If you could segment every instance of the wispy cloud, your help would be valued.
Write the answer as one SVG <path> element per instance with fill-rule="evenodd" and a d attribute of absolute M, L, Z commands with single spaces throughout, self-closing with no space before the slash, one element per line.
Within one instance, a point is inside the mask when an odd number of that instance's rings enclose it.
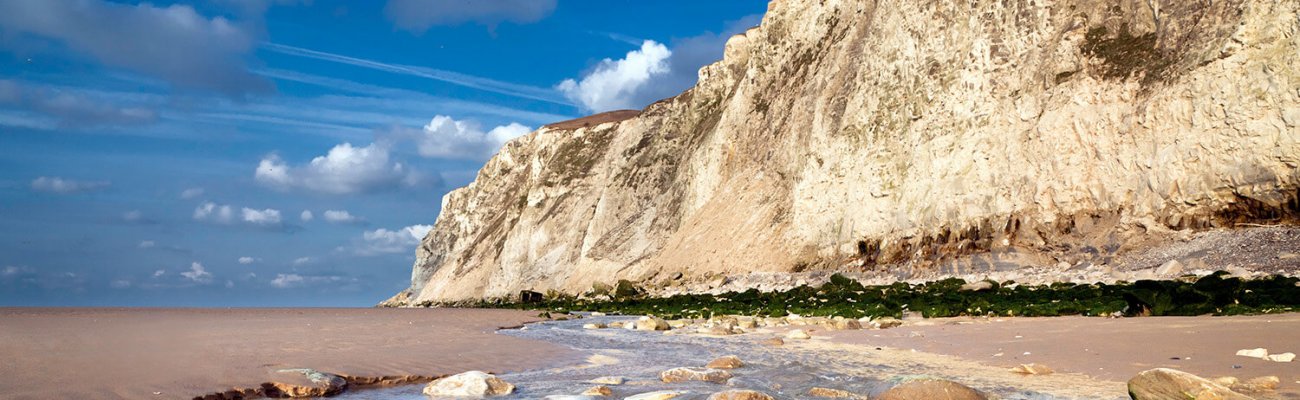
<path fill-rule="evenodd" d="M 111 182 L 107 181 L 80 181 L 58 177 L 53 177 L 41 176 L 32 181 L 30 186 L 33 190 L 43 192 L 63 194 L 71 194 L 88 192 L 106 189 L 111 186 Z"/>
<path fill-rule="evenodd" d="M 315 59 L 392 73 L 428 79 L 495 93 L 564 105 L 574 105 L 552 89 L 512 83 L 455 72 L 424 67 L 388 63 L 269 42 L 263 42 L 261 47 L 266 50 L 286 55 Z"/>

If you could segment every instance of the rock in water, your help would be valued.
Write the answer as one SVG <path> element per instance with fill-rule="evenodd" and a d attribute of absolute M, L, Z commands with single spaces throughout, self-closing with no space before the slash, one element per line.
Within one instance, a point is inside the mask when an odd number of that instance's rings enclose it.
<path fill-rule="evenodd" d="M 1295 359 L 1296 355 L 1293 353 L 1287 352 L 1289 353 L 1272 354 L 1267 356 L 1265 359 L 1276 362 L 1291 362 Z"/>
<path fill-rule="evenodd" d="M 450 397 L 476 397 L 506 395 L 512 393 L 515 387 L 491 374 L 480 371 L 471 371 L 431 381 L 423 390 L 424 395 Z"/>
<path fill-rule="evenodd" d="M 670 329 L 670 327 L 668 323 L 662 319 L 652 316 L 644 316 L 635 321 L 635 330 L 648 331 L 662 331 Z"/>
<path fill-rule="evenodd" d="M 613 394 L 612 389 L 606 386 L 599 385 L 587 389 L 581 394 L 587 396 L 610 396 Z"/>
<path fill-rule="evenodd" d="M 760 340 L 760 344 L 771 346 L 779 346 L 784 345 L 784 339 L 777 337 L 772 338 L 761 341 Z"/>
<path fill-rule="evenodd" d="M 607 328 L 607 325 L 602 323 L 588 323 L 583 325 L 584 330 L 585 329 L 603 329 Z"/>
<path fill-rule="evenodd" d="M 1141 372 L 1127 382 L 1130 396 L 1133 400 L 1203 399 L 1228 400 L 1251 400 L 1251 398 L 1233 391 L 1228 388 L 1203 378 L 1181 371 L 1164 368 L 1158 368 Z"/>
<path fill-rule="evenodd" d="M 648 392 L 627 397 L 623 400 L 666 400 L 675 398 L 690 393 L 687 391 L 678 391 L 666 390 L 664 391 Z"/>
<path fill-rule="evenodd" d="M 878 396 L 874 400 L 988 400 L 985 396 L 973 389 L 955 382 L 937 379 L 923 378 L 906 381 L 891 388 Z"/>
<path fill-rule="evenodd" d="M 811 336 L 805 331 L 801 329 L 795 329 L 786 334 L 786 338 L 789 339 L 804 340 L 811 339 Z"/>
<path fill-rule="evenodd" d="M 1046 366 L 1034 363 L 1027 364 L 1022 364 L 1011 369 L 1012 372 L 1027 375 L 1046 375 L 1054 373 L 1054 370 Z"/>
<path fill-rule="evenodd" d="M 809 389 L 808 395 L 816 397 L 835 398 L 842 398 L 855 399 L 866 398 L 865 396 L 861 396 L 847 391 L 836 389 L 817 387 Z"/>
<path fill-rule="evenodd" d="M 1242 356 L 1263 359 L 1267 357 L 1268 353 L 1267 349 L 1261 348 L 1256 348 L 1254 349 L 1245 349 L 1237 351 L 1236 354 L 1238 356 Z"/>
<path fill-rule="evenodd" d="M 597 378 L 590 381 L 592 383 L 600 385 L 621 385 L 625 382 L 625 378 L 617 376 L 606 376 Z"/>
<path fill-rule="evenodd" d="M 688 381 L 702 381 L 716 383 L 720 384 L 725 383 L 733 376 L 730 372 L 718 369 L 706 368 L 679 367 L 664 371 L 660 374 L 660 378 L 663 382 L 670 383 Z"/>
<path fill-rule="evenodd" d="M 722 369 L 733 369 L 742 367 L 744 364 L 739 358 L 733 355 L 729 355 L 727 356 L 719 357 L 709 362 L 706 366 L 707 368 Z"/>
<path fill-rule="evenodd" d="M 759 392 L 751 390 L 730 390 L 716 393 L 708 397 L 708 400 L 775 400 L 772 396 Z"/>
<path fill-rule="evenodd" d="M 283 369 L 276 371 L 276 377 L 273 382 L 262 384 L 263 391 L 269 397 L 288 397 L 293 398 L 333 396 L 344 392 L 348 387 L 347 380 L 339 376 L 310 369 Z"/>

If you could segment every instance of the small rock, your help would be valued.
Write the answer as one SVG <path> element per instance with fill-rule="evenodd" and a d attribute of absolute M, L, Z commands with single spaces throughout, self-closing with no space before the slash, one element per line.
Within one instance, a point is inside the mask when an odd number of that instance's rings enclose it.
<path fill-rule="evenodd" d="M 1213 382 L 1222 386 L 1230 388 L 1239 384 L 1240 384 L 1240 380 L 1238 378 L 1229 376 L 1225 376 L 1223 377 L 1219 377 L 1212 379 Z"/>
<path fill-rule="evenodd" d="M 475 397 L 503 395 L 513 393 L 515 386 L 490 374 L 480 371 L 471 371 L 436 380 L 429 383 L 423 390 L 423 394 L 431 396 L 456 397 Z"/>
<path fill-rule="evenodd" d="M 598 385 L 587 389 L 581 394 L 587 396 L 610 396 L 613 394 L 612 389 L 606 386 L 602 385 Z"/>
<path fill-rule="evenodd" d="M 585 329 L 603 329 L 607 328 L 607 325 L 602 323 L 588 323 L 581 326 Z"/>
<path fill-rule="evenodd" d="M 549 395 L 543 398 L 545 400 L 593 400 L 597 398 L 596 396 L 580 395 Z"/>
<path fill-rule="evenodd" d="M 874 399 L 877 400 L 988 400 L 985 396 L 971 388 L 955 382 L 944 380 L 928 378 L 920 378 L 906 381 L 891 388 Z"/>
<path fill-rule="evenodd" d="M 607 376 L 594 379 L 589 382 L 600 385 L 621 385 L 625 382 L 625 378 L 618 376 Z"/>
<path fill-rule="evenodd" d="M 1268 353 L 1266 349 L 1262 348 L 1257 348 L 1255 349 L 1245 349 L 1237 351 L 1236 354 L 1238 356 L 1242 356 L 1263 359 L 1267 357 Z"/>
<path fill-rule="evenodd" d="M 772 396 L 759 392 L 751 390 L 730 390 L 716 393 L 708 397 L 708 400 L 775 400 Z"/>
<path fill-rule="evenodd" d="M 664 371 L 659 375 L 662 382 L 669 383 L 691 381 L 701 381 L 722 384 L 734 376 L 728 371 L 718 369 L 708 368 L 679 367 Z"/>
<path fill-rule="evenodd" d="M 1219 384 L 1185 372 L 1164 368 L 1157 368 L 1141 372 L 1128 381 L 1128 389 L 1132 400 L 1200 399 L 1239 400 L 1251 400 L 1251 399 Z"/>
<path fill-rule="evenodd" d="M 789 332 L 785 337 L 788 339 L 804 340 L 811 339 L 811 336 L 805 331 L 801 329 L 796 329 Z"/>
<path fill-rule="evenodd" d="M 590 315 L 593 317 L 602 317 L 606 316 L 606 314 L 602 312 L 592 312 Z"/>
<path fill-rule="evenodd" d="M 1054 373 L 1054 370 L 1044 365 L 1033 363 L 1023 364 L 1011 369 L 1012 372 L 1027 375 L 1046 375 Z"/>
<path fill-rule="evenodd" d="M 840 330 L 857 330 L 862 329 L 861 323 L 857 320 L 853 319 L 834 320 L 834 328 Z"/>
<path fill-rule="evenodd" d="M 262 384 L 263 392 L 270 396 L 297 398 L 308 397 L 319 397 L 332 396 L 344 392 L 348 387 L 347 380 L 337 375 L 322 372 L 311 369 L 302 368 L 298 369 L 283 369 L 276 371 L 275 381 Z"/>
<path fill-rule="evenodd" d="M 652 316 L 643 316 L 636 321 L 634 325 L 636 330 L 647 331 L 662 331 L 670 329 L 670 327 L 668 323 L 662 319 Z"/>
<path fill-rule="evenodd" d="M 993 284 L 988 281 L 978 281 L 974 282 L 970 282 L 962 285 L 959 289 L 961 291 L 981 291 L 988 290 L 993 288 Z"/>
<path fill-rule="evenodd" d="M 767 339 L 760 342 L 760 344 L 764 345 L 773 346 L 779 346 L 784 345 L 784 339 L 777 337 Z"/>
<path fill-rule="evenodd" d="M 702 327 L 697 330 L 697 333 L 708 335 L 720 336 L 724 336 L 731 335 L 737 332 L 730 327 L 723 325 L 715 325 L 710 327 Z"/>
<path fill-rule="evenodd" d="M 667 390 L 663 391 L 658 391 L 639 394 L 624 398 L 624 400 L 664 400 L 671 399 L 690 393 L 687 391 L 678 391 Z"/>
<path fill-rule="evenodd" d="M 808 394 L 815 397 L 835 398 L 864 399 L 866 398 L 844 390 L 816 387 L 809 389 Z"/>
<path fill-rule="evenodd" d="M 612 322 L 607 325 L 610 328 L 623 328 L 625 324 L 626 323 L 619 321 L 615 321 L 617 322 Z"/>
<path fill-rule="evenodd" d="M 707 368 L 722 369 L 733 369 L 742 367 L 744 364 L 739 358 L 733 355 L 729 355 L 727 356 L 719 357 L 709 362 L 706 366 Z"/>
<path fill-rule="evenodd" d="M 897 327 L 903 325 L 903 321 L 895 319 L 891 317 L 886 317 L 881 319 L 873 320 L 872 323 L 873 328 L 880 329 L 887 329 Z"/>
<path fill-rule="evenodd" d="M 1268 355 L 1266 358 L 1267 360 L 1277 362 L 1291 362 L 1295 359 L 1296 355 L 1293 353 L 1287 352 L 1289 353 L 1274 354 Z"/>

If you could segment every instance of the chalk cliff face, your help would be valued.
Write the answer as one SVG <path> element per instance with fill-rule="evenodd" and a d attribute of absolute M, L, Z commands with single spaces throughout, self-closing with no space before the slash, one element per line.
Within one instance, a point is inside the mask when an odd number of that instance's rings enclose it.
<path fill-rule="evenodd" d="M 1051 265 L 1069 254 L 1113 254 L 1149 236 L 1180 230 L 1222 227 L 1248 220 L 1295 219 L 1300 181 L 1300 3 L 1293 0 L 992 1 L 946 2 L 839 0 L 776 0 L 759 26 L 727 41 L 724 60 L 702 69 L 697 86 L 674 98 L 651 105 L 636 116 L 612 115 L 543 128 L 510 143 L 480 171 L 475 182 L 446 196 L 435 227 L 419 247 L 410 289 L 388 301 L 394 305 L 512 296 L 520 290 L 585 292 L 595 283 L 626 279 L 656 286 L 751 272 L 784 272 L 808 269 L 887 269 L 925 271 L 972 253 L 1053 254 L 1021 261 Z"/>

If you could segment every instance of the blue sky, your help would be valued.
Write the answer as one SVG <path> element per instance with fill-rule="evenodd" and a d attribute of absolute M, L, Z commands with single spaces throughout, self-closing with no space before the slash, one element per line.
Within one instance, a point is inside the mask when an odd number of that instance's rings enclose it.
<path fill-rule="evenodd" d="M 19 0 L 0 2 L 0 305 L 247 306 L 369 306 L 407 286 L 415 245 L 436 219 L 443 194 L 465 184 L 504 141 L 551 122 L 613 109 L 638 108 L 693 85 L 698 67 L 718 59 L 726 38 L 758 23 L 765 1 L 657 1 L 439 0 L 337 1 L 213 0 L 200 3 Z"/>

